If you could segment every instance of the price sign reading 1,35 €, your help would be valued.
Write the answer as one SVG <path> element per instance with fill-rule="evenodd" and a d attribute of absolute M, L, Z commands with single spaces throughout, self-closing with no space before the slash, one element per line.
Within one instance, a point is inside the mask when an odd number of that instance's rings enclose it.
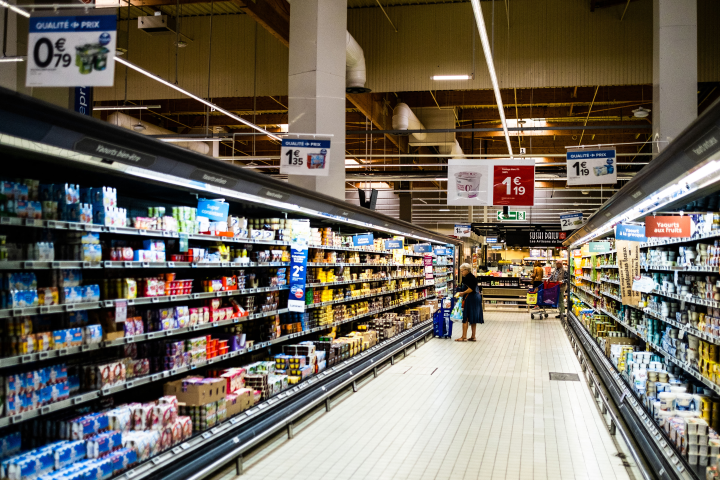
<path fill-rule="evenodd" d="M 114 59 L 116 47 L 116 15 L 88 15 L 82 10 L 78 11 L 72 10 L 60 17 L 51 12 L 43 12 L 35 14 L 30 18 L 27 55 L 26 87 L 114 86 Z"/>
<path fill-rule="evenodd" d="M 494 165 L 493 200 L 493 205 L 530 206 L 534 205 L 534 165 Z"/>
<path fill-rule="evenodd" d="M 280 173 L 284 174 L 318 176 L 327 176 L 329 172 L 330 152 L 330 140 L 325 140 L 282 139 L 280 166 Z"/>
<path fill-rule="evenodd" d="M 616 149 L 596 150 L 592 150 L 582 149 L 578 150 L 568 151 L 566 155 L 567 163 L 567 185 L 615 184 L 617 180 Z"/>

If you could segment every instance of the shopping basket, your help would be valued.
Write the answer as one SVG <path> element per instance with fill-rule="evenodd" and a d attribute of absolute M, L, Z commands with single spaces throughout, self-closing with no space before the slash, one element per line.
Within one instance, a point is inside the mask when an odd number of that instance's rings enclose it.
<path fill-rule="evenodd" d="M 438 309 L 433 316 L 433 336 L 440 338 L 451 338 L 453 323 L 450 317 L 450 315 L 455 304 L 455 297 L 445 297 L 440 300 L 440 304 Z"/>

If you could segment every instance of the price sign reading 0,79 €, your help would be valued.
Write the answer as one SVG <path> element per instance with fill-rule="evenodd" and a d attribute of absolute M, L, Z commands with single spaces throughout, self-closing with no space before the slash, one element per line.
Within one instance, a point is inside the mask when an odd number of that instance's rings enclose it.
<path fill-rule="evenodd" d="M 330 152 L 330 140 L 323 140 L 283 139 L 281 148 L 280 169 L 281 174 L 303 175 L 314 176 L 327 176 L 329 172 Z"/>
<path fill-rule="evenodd" d="M 30 17 L 29 28 L 26 79 L 26 86 L 33 87 L 114 86 L 114 60 L 116 45 L 116 15 L 88 15 L 82 10 L 77 11 L 73 10 L 62 16 L 58 16 L 52 12 L 40 12 Z"/>

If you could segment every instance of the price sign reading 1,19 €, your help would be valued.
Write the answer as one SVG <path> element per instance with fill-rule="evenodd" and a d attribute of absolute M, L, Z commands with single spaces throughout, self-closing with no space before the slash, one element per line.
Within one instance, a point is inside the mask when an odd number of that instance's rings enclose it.
<path fill-rule="evenodd" d="M 74 10 L 61 17 L 52 12 L 43 12 L 35 14 L 30 18 L 29 26 L 26 80 L 26 86 L 33 87 L 114 86 L 114 59 L 116 47 L 116 15 L 88 15 L 82 10 Z"/>
<path fill-rule="evenodd" d="M 534 205 L 534 165 L 494 165 L 493 200 L 493 205 L 530 206 Z"/>
<path fill-rule="evenodd" d="M 318 176 L 327 176 L 329 172 L 330 152 L 330 140 L 325 140 L 282 139 L 280 166 L 280 173 L 284 174 Z"/>
<path fill-rule="evenodd" d="M 584 149 L 578 150 L 568 151 L 566 155 L 567 163 L 567 186 L 580 185 L 605 184 L 615 184 L 617 180 L 616 149 L 596 150 L 591 150 Z"/>

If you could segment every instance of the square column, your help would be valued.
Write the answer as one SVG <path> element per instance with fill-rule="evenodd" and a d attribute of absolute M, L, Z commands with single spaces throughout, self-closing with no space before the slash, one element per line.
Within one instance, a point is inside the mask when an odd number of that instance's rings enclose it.
<path fill-rule="evenodd" d="M 309 133 L 332 134 L 329 173 L 328 177 L 318 177 L 295 175 L 289 175 L 289 183 L 345 200 L 345 156 L 346 56 L 347 0 L 293 0 L 290 16 L 288 107 L 290 133 Z"/>
<path fill-rule="evenodd" d="M 653 109 L 652 113 L 653 129 L 653 140 L 659 140 L 663 142 L 654 144 L 654 152 L 659 152 L 668 145 L 667 141 L 673 141 L 697 116 L 697 0 L 654 0 L 653 7 Z"/>

